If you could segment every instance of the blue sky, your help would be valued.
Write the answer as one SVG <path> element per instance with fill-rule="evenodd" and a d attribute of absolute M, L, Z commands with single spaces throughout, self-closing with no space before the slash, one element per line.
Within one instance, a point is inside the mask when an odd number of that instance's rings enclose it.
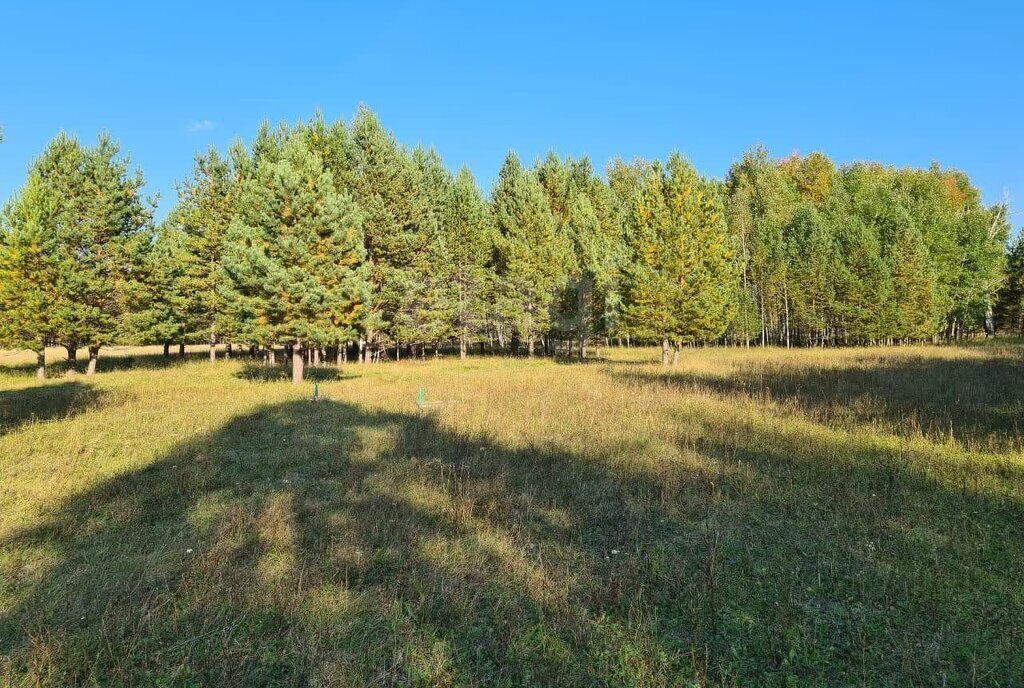
<path fill-rule="evenodd" d="M 434 145 L 453 169 L 467 163 L 487 189 L 509 148 L 529 161 L 551 149 L 561 154 L 589 155 L 600 169 L 612 156 L 658 158 L 677 148 L 707 175 L 722 176 L 742 151 L 760 142 L 776 154 L 822 150 L 838 161 L 867 160 L 920 167 L 935 161 L 967 171 L 990 203 L 1009 196 L 1015 228 L 1024 224 L 1024 55 L 1020 46 L 1024 9 L 1009 3 L 826 3 L 619 3 L 392 3 L 283 3 L 130 3 L 20 3 L 0 10 L 0 120 L 7 138 L 0 146 L 0 198 L 7 198 L 23 181 L 28 163 L 61 128 L 91 142 L 100 130 L 109 130 L 144 171 L 150 193 L 161 192 L 161 217 L 174 200 L 174 183 L 188 175 L 194 153 L 211 145 L 224 147 L 237 136 L 249 141 L 262 119 L 294 121 L 307 118 L 319 107 L 328 118 L 351 117 L 360 102 L 371 106 L 404 143 Z"/>

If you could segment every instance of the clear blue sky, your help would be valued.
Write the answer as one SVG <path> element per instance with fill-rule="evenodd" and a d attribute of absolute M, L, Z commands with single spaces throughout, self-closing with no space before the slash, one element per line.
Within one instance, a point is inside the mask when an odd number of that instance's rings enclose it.
<path fill-rule="evenodd" d="M 145 174 L 150 192 L 161 192 L 161 217 L 174 199 L 174 183 L 188 174 L 194 153 L 212 144 L 224 148 L 235 136 L 249 140 L 262 119 L 296 121 L 320 107 L 327 117 L 350 117 L 360 102 L 371 106 L 404 143 L 435 145 L 452 169 L 468 163 L 481 185 L 488 188 L 507 150 L 514 149 L 527 161 L 548 151 L 591 157 L 600 169 L 611 156 L 659 158 L 678 148 L 704 173 L 721 177 L 743 150 L 761 142 L 775 154 L 821 150 L 840 162 L 864 159 L 924 167 L 932 160 L 967 171 L 990 203 L 1009 195 L 1015 228 L 1024 223 L 1024 10 L 1011 3 L 842 3 L 785 4 L 703 3 L 508 3 L 395 3 L 313 4 L 297 1 L 266 4 L 168 3 L 10 3 L 0 11 L 0 117 L 7 139 L 0 147 L 0 199 L 22 184 L 28 163 L 61 128 L 91 142 L 102 128 L 110 131 Z"/>

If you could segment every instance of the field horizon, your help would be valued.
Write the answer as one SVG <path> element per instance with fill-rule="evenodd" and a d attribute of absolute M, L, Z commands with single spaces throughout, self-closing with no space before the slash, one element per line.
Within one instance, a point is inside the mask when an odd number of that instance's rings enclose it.
<path fill-rule="evenodd" d="M 1000 340 L 972 345 L 823 349 L 700 348 L 684 350 L 678 366 L 661 366 L 657 348 L 607 349 L 588 362 L 490 356 L 309 368 L 307 385 L 293 386 L 284 364 L 271 369 L 239 358 L 208 363 L 204 346 L 165 360 L 158 347 L 117 349 L 101 356 L 97 376 L 62 375 L 63 349 L 53 351 L 52 380 L 35 381 L 33 354 L 0 352 L 0 684 L 13 686 L 444 685 L 1014 685 L 1024 680 L 1024 539 L 1024 444 L 1019 422 L 1024 405 L 1024 347 Z M 315 382 L 324 400 L 311 402 Z M 430 406 L 417 408 L 421 388 Z"/>

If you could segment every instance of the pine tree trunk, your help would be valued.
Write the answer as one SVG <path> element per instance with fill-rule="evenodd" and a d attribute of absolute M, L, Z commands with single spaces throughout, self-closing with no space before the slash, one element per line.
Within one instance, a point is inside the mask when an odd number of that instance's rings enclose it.
<path fill-rule="evenodd" d="M 179 357 L 184 357 L 186 352 L 186 347 L 184 342 L 180 342 L 179 345 L 178 353 Z"/>
<path fill-rule="evenodd" d="M 679 355 L 681 347 L 681 344 L 677 342 L 673 347 L 672 364 L 673 368 L 678 365 Z"/>
<path fill-rule="evenodd" d="M 67 361 L 69 368 L 74 368 L 77 364 L 77 351 L 78 347 L 76 342 L 75 344 L 68 345 L 65 347 L 67 352 Z"/>
<path fill-rule="evenodd" d="M 209 361 L 211 364 L 216 362 L 216 341 L 215 337 L 211 335 L 209 346 Z"/>
<path fill-rule="evenodd" d="M 164 342 L 163 345 L 163 356 L 165 357 L 169 357 L 170 355 L 170 343 L 168 342 Z"/>
<path fill-rule="evenodd" d="M 528 341 L 528 357 L 533 359 L 535 352 L 535 342 L 534 337 L 531 336 Z"/>
<path fill-rule="evenodd" d="M 669 359 L 669 341 L 667 338 L 663 338 L 662 344 L 661 361 L 662 365 L 668 365 Z"/>
<path fill-rule="evenodd" d="M 46 379 L 45 349 L 45 347 L 40 349 L 36 352 L 37 358 L 37 368 L 36 375 L 37 379 L 41 381 Z"/>
<path fill-rule="evenodd" d="M 303 384 L 304 366 L 304 359 L 301 341 L 297 341 L 293 348 L 292 363 L 292 384 Z"/>
<path fill-rule="evenodd" d="M 225 356 L 226 359 L 230 359 L 232 355 L 232 345 L 229 341 L 226 345 Z"/>
<path fill-rule="evenodd" d="M 463 334 L 460 338 L 460 360 L 465 361 L 467 356 L 467 343 L 466 338 Z"/>
<path fill-rule="evenodd" d="M 100 347 L 96 346 L 90 346 L 88 349 L 89 357 L 86 375 L 90 376 L 94 375 L 96 372 L 98 358 Z"/>
<path fill-rule="evenodd" d="M 584 361 L 587 357 L 587 339 L 585 335 L 581 334 L 579 338 L 579 358 Z"/>
<path fill-rule="evenodd" d="M 268 365 L 272 367 L 276 367 L 276 353 L 272 345 L 267 348 L 268 354 Z"/>
<path fill-rule="evenodd" d="M 313 350 L 313 365 L 316 367 L 320 367 L 321 363 L 321 352 L 319 347 L 315 347 Z"/>

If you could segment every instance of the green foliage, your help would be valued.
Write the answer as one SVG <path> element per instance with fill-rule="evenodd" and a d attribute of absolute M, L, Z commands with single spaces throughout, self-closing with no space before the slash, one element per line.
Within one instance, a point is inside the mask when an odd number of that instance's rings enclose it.
<path fill-rule="evenodd" d="M 624 280 L 625 307 L 622 317 L 623 329 L 637 337 L 650 340 L 699 341 L 713 339 L 721 335 L 735 312 L 733 285 L 740 266 L 734 240 L 728 235 L 722 199 L 716 184 L 698 175 L 692 166 L 677 154 L 672 154 L 664 167 L 656 162 L 645 171 L 632 200 L 628 218 L 629 227 L 627 235 L 630 257 Z"/>
<path fill-rule="evenodd" d="M 556 324 L 561 334 L 578 337 L 580 356 L 584 355 L 587 342 L 594 332 L 608 334 L 614 330 L 615 314 L 618 304 L 618 280 L 623 254 L 621 215 L 612 189 L 595 175 L 588 159 L 561 161 L 551 152 L 537 168 L 537 173 L 558 224 L 558 235 L 568 242 L 570 250 L 567 261 L 568 281 L 556 300 Z"/>
<path fill-rule="evenodd" d="M 50 308 L 57 302 L 56 237 L 50 229 L 49 220 L 53 213 L 54 198 L 48 193 L 39 174 L 30 174 L 28 182 L 15 198 L 6 205 L 0 219 L 0 347 L 10 349 L 27 348 L 39 351 L 55 336 Z"/>
<path fill-rule="evenodd" d="M 372 300 L 365 324 L 366 338 L 372 341 L 383 336 L 398 341 L 417 340 L 417 313 L 425 299 L 422 277 L 429 273 L 428 261 L 435 248 L 433 243 L 437 236 L 433 205 L 425 192 L 422 172 L 411 155 L 399 146 L 392 135 L 385 130 L 372 112 L 362 107 L 353 121 L 351 134 L 355 175 L 354 197 L 364 216 L 365 246 L 369 263 Z"/>
<path fill-rule="evenodd" d="M 44 341 L 75 347 L 83 344 L 93 348 L 131 338 L 129 315 L 140 308 L 144 292 L 146 257 L 152 238 L 151 211 L 138 194 L 143 182 L 141 172 L 129 173 L 128 160 L 119 156 L 118 146 L 104 133 L 93 147 L 82 147 L 77 140 L 61 133 L 32 165 L 26 186 L 5 208 L 2 268 L 4 272 L 3 302 L 5 315 L 4 338 L 12 344 L 36 345 Z"/>
<path fill-rule="evenodd" d="M 514 153 L 510 153 L 506 158 L 492 193 L 492 212 L 496 231 L 496 275 L 499 286 L 497 310 L 514 328 L 520 338 L 525 341 L 531 354 L 536 340 L 550 325 L 550 308 L 557 290 L 565 285 L 572 258 L 571 247 L 568 238 L 558 230 L 558 222 L 551 209 L 537 174 L 524 169 Z"/>
<path fill-rule="evenodd" d="M 174 233 L 180 246 L 170 257 L 178 259 L 177 273 L 166 298 L 178 300 L 173 309 L 182 322 L 183 335 L 190 339 L 204 340 L 215 343 L 222 334 L 241 332 L 246 325 L 228 318 L 224 296 L 224 274 L 222 257 L 226 233 L 236 214 L 237 197 L 240 192 L 245 155 L 237 151 L 227 159 L 211 148 L 205 155 L 196 155 L 193 176 L 179 188 L 179 200 L 166 222 L 169 231 Z"/>
<path fill-rule="evenodd" d="M 367 303 L 366 282 L 367 266 L 364 253 L 361 216 L 350 196 L 336 191 L 332 176 L 299 136 L 285 140 L 275 160 L 262 162 L 255 177 L 245 180 L 239 195 L 239 212 L 227 232 L 224 249 L 224 265 L 227 281 L 222 291 L 232 306 L 234 317 L 247 328 L 241 334 L 247 341 L 259 343 L 333 344 L 353 338 Z"/>
<path fill-rule="evenodd" d="M 1003 248 L 1008 234 L 1004 208 L 981 206 L 979 194 L 963 174 L 933 166 L 927 170 L 897 169 L 862 162 L 837 170 L 822 153 L 773 161 L 763 149 L 754 149 L 731 169 L 727 183 L 730 232 L 739 240 L 745 260 L 743 288 L 760 312 L 762 341 L 812 344 L 923 340 L 940 335 L 955 337 L 983 328 L 1002 277 Z"/>
<path fill-rule="evenodd" d="M 572 342 L 582 357 L 593 338 L 624 337 L 646 341 L 756 343 L 816 346 L 959 338 L 1000 326 L 1021 329 L 1018 256 L 1004 254 L 1009 228 L 1005 206 L 986 207 L 964 173 L 938 167 L 902 170 L 864 162 L 838 167 L 822 153 L 773 159 L 763 147 L 746 152 L 722 182 L 701 177 L 677 154 L 662 162 L 611 162 L 602 179 L 587 160 L 547 155 L 528 170 L 510 153 L 487 200 L 466 168 L 453 175 L 433 148 L 405 148 L 365 106 L 349 124 L 316 115 L 296 126 L 261 124 L 249 148 L 236 141 L 225 154 L 213 149 L 201 154 L 158 233 L 138 192 L 142 182 L 106 135 L 91 149 L 61 134 L 34 163 L 25 186 L 4 210 L 0 238 L 0 337 L 6 346 L 98 346 L 113 341 L 269 344 L 301 340 L 331 347 L 357 340 L 366 360 L 408 347 L 457 345 L 463 355 L 474 342 L 532 351 L 539 340 L 547 352 Z"/>
<path fill-rule="evenodd" d="M 193 337 L 194 321 L 190 316 L 195 312 L 190 308 L 195 302 L 195 294 L 187 289 L 188 279 L 187 269 L 193 257 L 188 253 L 189 245 L 188 235 L 178 227 L 168 222 L 159 228 L 152 249 L 148 252 L 145 270 L 145 289 L 140 308 L 130 315 L 130 328 L 136 341 L 146 343 L 183 343 Z"/>
<path fill-rule="evenodd" d="M 450 334 L 460 342 L 460 350 L 464 351 L 469 343 L 481 340 L 485 336 L 493 291 L 495 286 L 491 266 L 496 236 L 489 210 L 469 169 L 463 166 L 456 177 L 443 206 L 440 225 L 445 253 L 438 262 L 443 271 L 440 284 L 445 288 L 443 297 L 446 302 Z"/>
<path fill-rule="evenodd" d="M 402 320 L 401 339 L 406 342 L 437 343 L 455 337 L 459 305 L 452 290 L 456 285 L 452 281 L 455 268 L 455 243 L 462 239 L 450 231 L 447 225 L 452 221 L 451 212 L 455 181 L 435 150 L 416 147 L 412 153 L 418 179 L 418 193 L 427 208 L 426 221 L 420 228 L 421 238 L 425 245 L 410 267 L 415 288 L 407 291 L 406 303 L 400 314 Z M 471 231 L 480 231 L 476 226 Z"/>
<path fill-rule="evenodd" d="M 1005 280 L 998 293 L 998 302 L 995 310 L 996 322 L 999 329 L 1024 336 L 1024 235 L 1018 235 L 1017 239 L 1011 245 L 1007 255 Z"/>

